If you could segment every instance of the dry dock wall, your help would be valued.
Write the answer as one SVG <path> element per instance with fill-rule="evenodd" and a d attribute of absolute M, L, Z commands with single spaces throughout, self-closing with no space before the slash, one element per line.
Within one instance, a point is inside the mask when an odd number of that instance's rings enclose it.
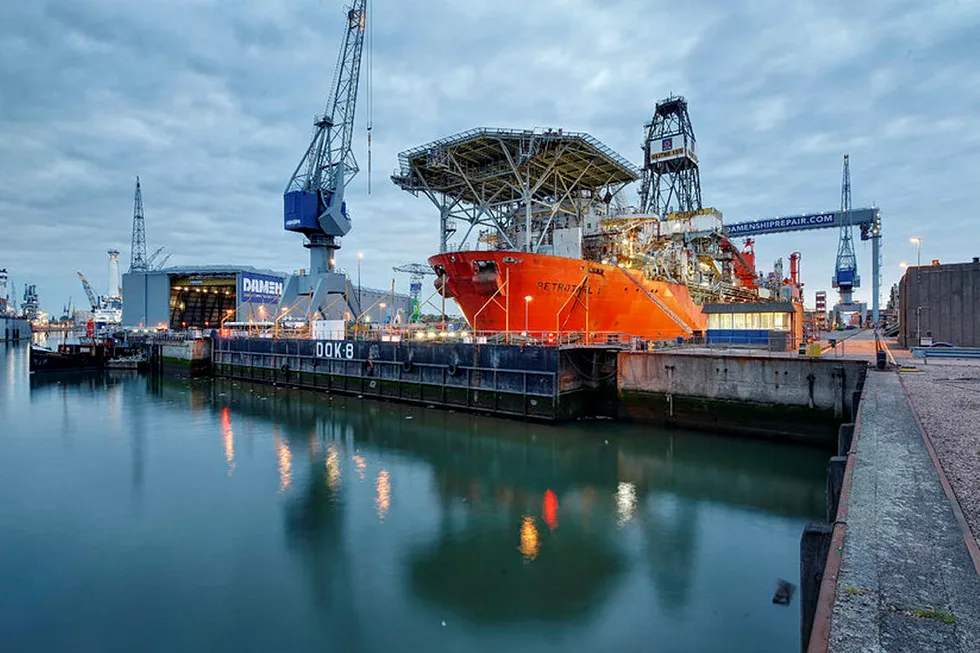
<path fill-rule="evenodd" d="M 211 374 L 212 344 L 211 339 L 196 339 L 194 340 L 158 340 L 150 343 L 150 365 L 152 370 L 162 371 L 179 376 L 188 376 L 192 377 L 205 376 Z"/>
<path fill-rule="evenodd" d="M 867 369 L 866 362 L 831 359 L 806 359 L 697 353 L 622 352 L 618 356 L 618 387 L 621 418 L 682 427 L 830 443 L 835 442 L 839 424 L 852 416 L 855 393 L 861 390 Z"/>
<path fill-rule="evenodd" d="M 562 350 L 552 347 L 526 347 L 502 344 L 281 340 L 257 338 L 221 338 L 214 342 L 213 365 L 216 376 L 333 392 L 552 421 L 594 414 L 597 406 L 615 404 L 615 353 L 598 350 Z"/>

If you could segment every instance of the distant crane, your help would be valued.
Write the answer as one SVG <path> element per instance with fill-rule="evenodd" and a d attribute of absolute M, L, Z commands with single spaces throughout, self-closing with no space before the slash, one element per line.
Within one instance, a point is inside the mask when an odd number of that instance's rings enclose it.
<path fill-rule="evenodd" d="M 420 298 L 424 276 L 436 274 L 429 265 L 417 263 L 409 263 L 402 265 L 393 267 L 393 271 L 408 274 L 410 275 L 410 295 L 412 306 L 412 311 L 409 321 L 412 322 L 418 320 L 421 314 Z"/>
<path fill-rule="evenodd" d="M 147 258 L 147 267 L 152 268 L 157 258 L 162 254 L 164 250 L 164 246 L 160 246 Z"/>
<path fill-rule="evenodd" d="M 290 276 L 281 299 L 281 306 L 286 312 L 298 309 L 308 319 L 318 311 L 326 315 L 325 300 L 330 293 L 343 293 L 346 289 L 346 277 L 335 272 L 335 253 L 340 247 L 337 239 L 350 232 L 351 224 L 344 198 L 345 187 L 358 172 L 358 166 L 352 150 L 352 137 L 363 47 L 367 21 L 367 0 L 355 0 L 346 13 L 345 38 L 340 50 L 331 90 L 324 114 L 315 118 L 313 137 L 302 158 L 291 176 L 284 192 L 284 229 L 304 234 L 308 240 L 303 245 L 310 250 L 310 268 L 305 273 Z"/>
<path fill-rule="evenodd" d="M 152 270 L 159 270 L 164 267 L 172 255 L 172 253 L 167 253 L 162 259 L 158 257 L 165 252 L 165 247 L 161 246 L 156 249 L 149 257 L 147 260 L 147 269 Z"/>
<path fill-rule="evenodd" d="M 131 255 L 131 259 L 130 272 L 142 271 L 146 271 L 148 268 L 145 237 L 145 225 L 140 180 L 137 175 L 134 197 L 134 206 L 132 230 Z"/>
<path fill-rule="evenodd" d="M 851 204 L 851 189 L 849 165 L 849 155 L 844 154 L 841 196 L 841 207 L 842 219 L 840 237 L 835 269 L 835 274 L 832 280 L 833 287 L 838 289 L 840 296 L 840 304 L 842 308 L 853 306 L 853 289 L 860 287 L 860 278 L 857 274 L 857 263 L 852 241 Z"/>
<path fill-rule="evenodd" d="M 99 299 L 97 295 L 94 291 L 91 285 L 83 273 L 79 270 L 76 272 L 80 279 L 87 297 L 93 310 L 99 309 L 100 304 Z"/>

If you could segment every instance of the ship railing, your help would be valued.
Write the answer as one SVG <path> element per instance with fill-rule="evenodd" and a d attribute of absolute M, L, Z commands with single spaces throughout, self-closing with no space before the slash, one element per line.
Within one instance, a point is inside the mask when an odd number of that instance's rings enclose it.
<path fill-rule="evenodd" d="M 473 330 L 465 328 L 449 328 L 436 324 L 422 327 L 360 327 L 324 333 L 320 335 L 314 334 L 307 330 L 279 330 L 278 335 L 271 329 L 261 333 L 253 332 L 248 335 L 284 339 L 307 339 L 345 341 L 421 343 L 504 344 L 524 346 L 573 347 L 597 347 L 638 350 L 643 348 L 643 341 L 628 334 L 617 332 L 535 331 L 513 330 L 509 331 Z M 217 334 L 222 337 L 240 336 L 244 334 L 223 329 Z"/>

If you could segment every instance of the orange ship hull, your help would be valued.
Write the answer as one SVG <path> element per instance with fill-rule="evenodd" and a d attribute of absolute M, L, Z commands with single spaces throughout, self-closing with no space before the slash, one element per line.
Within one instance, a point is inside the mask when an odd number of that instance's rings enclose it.
<path fill-rule="evenodd" d="M 431 257 L 428 262 L 439 274 L 445 273 L 444 296 L 456 300 L 472 330 L 547 333 L 589 332 L 594 333 L 618 333 L 653 340 L 671 340 L 679 336 L 688 336 L 705 328 L 705 318 L 684 285 L 646 279 L 639 271 L 590 261 L 540 254 L 506 251 L 469 251 L 442 254 Z"/>

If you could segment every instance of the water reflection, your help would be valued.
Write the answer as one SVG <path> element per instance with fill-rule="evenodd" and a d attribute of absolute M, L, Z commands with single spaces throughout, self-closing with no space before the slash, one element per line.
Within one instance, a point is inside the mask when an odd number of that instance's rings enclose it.
<path fill-rule="evenodd" d="M 278 427 L 274 428 L 274 443 L 277 459 L 277 469 L 280 477 L 279 492 L 282 493 L 289 489 L 292 482 L 292 454 L 289 448 L 288 442 L 284 439 L 280 438 Z"/>
<path fill-rule="evenodd" d="M 616 494 L 617 526 L 622 529 L 633 517 L 637 503 L 635 486 L 631 483 L 627 482 L 620 482 L 617 487 Z"/>
<path fill-rule="evenodd" d="M 542 507 L 542 517 L 552 532 L 558 527 L 558 511 L 559 505 L 557 496 L 550 488 L 545 491 Z"/>
<path fill-rule="evenodd" d="M 693 618 L 688 609 L 696 601 L 697 571 L 711 554 L 702 542 L 705 507 L 721 506 L 802 520 L 820 514 L 824 506 L 820 476 L 825 455 L 820 451 L 806 463 L 776 455 L 770 444 L 722 441 L 689 434 L 676 438 L 616 424 L 616 436 L 597 438 L 595 425 L 571 425 L 555 428 L 360 401 L 336 396 L 328 398 L 221 381 L 192 388 L 194 406 L 210 406 L 226 437 L 226 464 L 235 462 L 231 422 L 272 430 L 280 493 L 287 492 L 285 531 L 318 604 L 328 607 L 347 643 L 359 638 L 357 600 L 359 575 L 384 574 L 421 605 L 477 623 L 520 626 L 530 621 L 580 623 L 625 589 L 625 579 L 641 578 L 656 598 L 656 613 L 681 621 Z M 379 546 L 397 547 L 397 570 L 381 572 L 361 550 Z M 389 541 L 372 537 L 369 524 L 383 524 Z M 373 483 L 342 483 L 344 472 L 365 481 L 371 466 Z M 186 386 L 163 385 L 160 394 L 186 393 Z M 430 482 L 401 481 L 409 471 L 419 478 L 419 469 Z M 398 478 L 399 506 L 393 504 L 393 476 Z M 403 515 L 399 509 L 410 505 L 419 514 Z"/>
<path fill-rule="evenodd" d="M 360 480 L 365 480 L 366 474 L 366 462 L 364 458 L 358 454 L 356 454 L 352 457 L 352 461 L 354 464 L 355 470 Z"/>
<path fill-rule="evenodd" d="M 223 441 L 225 458 L 229 477 L 231 476 L 235 468 L 234 434 L 232 428 L 229 408 L 227 406 L 222 409 L 221 414 L 222 437 Z"/>
<path fill-rule="evenodd" d="M 537 556 L 540 549 L 540 541 L 534 517 L 528 516 L 523 516 L 520 531 L 520 543 L 519 550 L 522 554 L 527 562 L 533 561 Z"/>
<path fill-rule="evenodd" d="M 326 481 L 329 487 L 335 491 L 339 490 L 341 481 L 341 474 L 339 449 L 340 445 L 335 441 L 331 441 L 328 446 L 328 454 L 325 461 L 325 467 L 327 472 Z"/>
<path fill-rule="evenodd" d="M 377 516 L 382 523 L 390 507 L 391 492 L 390 475 L 388 471 L 383 469 L 379 471 L 376 483 L 376 497 L 375 502 L 377 509 Z"/>

